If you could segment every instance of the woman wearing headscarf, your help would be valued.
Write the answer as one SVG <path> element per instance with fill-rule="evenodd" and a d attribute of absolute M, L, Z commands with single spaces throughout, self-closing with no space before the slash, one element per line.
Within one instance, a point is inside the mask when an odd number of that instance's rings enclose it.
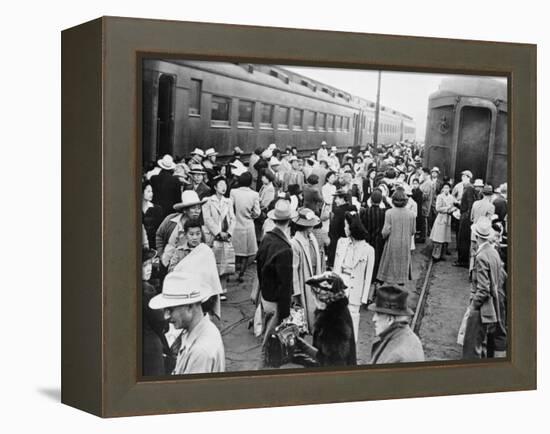
<path fill-rule="evenodd" d="M 359 313 L 361 304 L 368 304 L 372 299 L 370 292 L 371 282 L 375 259 L 375 253 L 373 247 L 367 243 L 367 233 L 361 222 L 358 212 L 347 212 L 345 215 L 345 231 L 346 237 L 339 239 L 336 250 L 333 271 L 340 275 L 347 288 L 349 302 L 348 307 L 350 311 L 353 322 L 355 341 L 357 343 L 358 338 L 360 314 Z"/>
<path fill-rule="evenodd" d="M 387 239 L 381 258 L 377 279 L 386 283 L 395 283 L 403 286 L 411 277 L 411 241 L 416 229 L 415 218 L 410 210 L 405 208 L 408 199 L 403 189 L 399 189 L 392 195 L 392 203 L 394 207 L 386 211 L 384 226 L 382 230 L 382 236 Z"/>
<path fill-rule="evenodd" d="M 230 196 L 233 202 L 236 219 L 236 222 L 232 239 L 239 271 L 238 278 L 239 283 L 244 281 L 244 274 L 248 266 L 249 259 L 256 254 L 258 247 L 255 230 L 254 219 L 260 216 L 260 207 L 259 194 L 251 188 L 252 182 L 252 176 L 249 172 L 245 172 L 239 176 L 239 187 L 232 190 Z"/>

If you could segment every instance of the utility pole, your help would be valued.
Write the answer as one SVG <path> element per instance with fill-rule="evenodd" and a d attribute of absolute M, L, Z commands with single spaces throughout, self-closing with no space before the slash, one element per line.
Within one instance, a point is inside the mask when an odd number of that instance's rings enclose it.
<path fill-rule="evenodd" d="M 378 77 L 377 94 L 375 112 L 375 116 L 374 135 L 373 139 L 374 143 L 374 149 L 376 150 L 378 146 L 378 135 L 379 127 L 380 105 L 380 100 L 381 78 L 381 71 L 378 71 Z"/>

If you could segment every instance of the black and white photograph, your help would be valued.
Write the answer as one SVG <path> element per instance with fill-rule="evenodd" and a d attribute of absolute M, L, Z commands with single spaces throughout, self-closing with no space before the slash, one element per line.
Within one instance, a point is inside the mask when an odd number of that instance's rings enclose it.
<path fill-rule="evenodd" d="M 141 176 L 142 267 L 141 364 L 143 377 L 268 370 L 329 368 L 409 363 L 506 359 L 508 346 L 507 302 L 508 84 L 507 77 L 190 60 L 178 58 L 150 57 L 142 59 L 140 101 L 142 171 Z"/>

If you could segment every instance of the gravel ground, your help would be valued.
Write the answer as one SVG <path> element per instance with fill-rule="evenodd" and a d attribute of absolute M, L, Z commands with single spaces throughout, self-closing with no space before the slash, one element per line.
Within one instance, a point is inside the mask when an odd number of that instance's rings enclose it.
<path fill-rule="evenodd" d="M 228 289 L 228 300 L 222 303 L 222 322 L 221 326 L 226 355 L 226 371 L 232 371 L 256 370 L 261 368 L 260 359 L 260 340 L 253 335 L 252 330 L 248 328 L 249 321 L 253 318 L 255 307 L 250 298 L 250 294 L 253 282 L 256 277 L 255 263 L 248 268 L 245 277 L 245 281 L 241 283 L 236 282 L 234 278 L 229 280 Z M 406 289 L 410 292 L 409 301 L 411 308 L 415 308 L 424 278 L 428 262 L 429 246 L 419 245 L 413 253 L 413 274 L 414 280 L 407 284 Z M 359 337 L 357 349 L 358 364 L 367 364 L 370 357 L 370 351 L 374 336 L 372 321 L 372 313 L 364 309 L 361 313 Z M 297 365 L 286 365 L 282 368 L 301 367 Z"/>

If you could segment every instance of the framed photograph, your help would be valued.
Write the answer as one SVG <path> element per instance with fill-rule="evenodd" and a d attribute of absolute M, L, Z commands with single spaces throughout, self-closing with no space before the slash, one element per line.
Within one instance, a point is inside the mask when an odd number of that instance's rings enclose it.
<path fill-rule="evenodd" d="M 534 389 L 536 383 L 536 46 L 532 45 L 104 17 L 62 32 L 62 285 L 62 402 L 104 417 Z"/>

